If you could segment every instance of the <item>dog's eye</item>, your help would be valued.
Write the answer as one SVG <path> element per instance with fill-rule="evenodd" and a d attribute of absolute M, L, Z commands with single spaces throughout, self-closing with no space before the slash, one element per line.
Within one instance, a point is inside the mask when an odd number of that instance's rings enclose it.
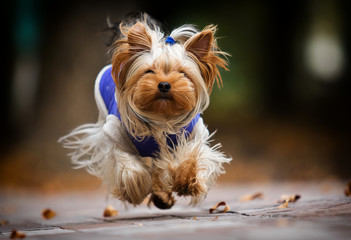
<path fill-rule="evenodd" d="M 186 75 L 186 73 L 184 71 L 180 71 L 180 73 L 184 75 L 185 77 Z"/>
<path fill-rule="evenodd" d="M 155 72 L 153 70 L 149 69 L 144 73 L 147 74 L 154 74 Z"/>

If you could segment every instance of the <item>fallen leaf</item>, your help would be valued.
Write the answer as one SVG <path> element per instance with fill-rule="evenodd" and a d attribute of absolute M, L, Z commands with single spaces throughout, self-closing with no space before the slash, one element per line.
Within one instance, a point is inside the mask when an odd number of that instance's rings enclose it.
<path fill-rule="evenodd" d="M 296 194 L 294 195 L 282 195 L 280 200 L 278 200 L 278 203 L 285 203 L 287 201 L 293 203 L 300 199 L 301 197 L 300 195 Z"/>
<path fill-rule="evenodd" d="M 193 220 L 197 220 L 197 217 L 193 217 Z"/>
<path fill-rule="evenodd" d="M 239 201 L 244 202 L 251 201 L 255 199 L 263 199 L 264 194 L 260 192 L 253 194 L 249 194 L 244 196 L 239 199 Z"/>
<path fill-rule="evenodd" d="M 214 221 L 218 219 L 218 216 L 216 216 L 211 220 Z"/>
<path fill-rule="evenodd" d="M 103 213 L 103 216 L 106 217 L 111 217 L 116 216 L 120 213 L 118 211 L 114 209 L 111 205 L 108 205 L 105 209 Z"/>
<path fill-rule="evenodd" d="M 284 203 L 277 207 L 279 209 L 288 208 L 288 205 L 289 201 L 285 201 Z"/>
<path fill-rule="evenodd" d="M 56 216 L 56 212 L 48 208 L 49 209 L 44 209 L 42 212 L 42 214 L 43 218 L 49 220 L 47 219 L 51 219 L 55 217 Z"/>
<path fill-rule="evenodd" d="M 344 192 L 346 196 L 350 197 L 351 195 L 351 181 L 349 182 L 348 183 L 346 187 Z"/>
<path fill-rule="evenodd" d="M 22 239 L 26 237 L 27 236 L 23 233 L 18 232 L 17 230 L 13 230 L 11 233 L 10 238 L 13 239 Z"/>
<path fill-rule="evenodd" d="M 0 226 L 7 225 L 9 224 L 9 221 L 4 219 L 3 218 L 0 222 Z"/>
<path fill-rule="evenodd" d="M 209 209 L 209 213 L 212 214 L 214 211 L 215 210 L 219 207 L 221 206 L 225 206 L 223 210 L 219 211 L 219 213 L 224 213 L 230 210 L 230 207 L 223 201 L 221 202 L 220 202 L 212 207 L 212 208 Z"/>

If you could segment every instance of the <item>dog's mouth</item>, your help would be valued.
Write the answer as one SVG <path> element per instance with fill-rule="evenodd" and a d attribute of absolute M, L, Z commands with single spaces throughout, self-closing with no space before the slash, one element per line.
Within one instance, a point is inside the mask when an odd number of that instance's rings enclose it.
<path fill-rule="evenodd" d="M 185 105 L 189 102 L 186 100 L 186 96 L 179 96 L 171 92 L 163 93 L 155 93 L 152 98 L 138 98 L 136 106 L 142 111 L 143 111 L 164 116 L 167 118 L 177 117 L 191 110 L 193 108 L 192 104 L 191 106 Z"/>
<path fill-rule="evenodd" d="M 157 98 L 155 99 L 160 100 L 173 100 L 173 96 L 172 98 L 171 94 L 158 94 Z"/>

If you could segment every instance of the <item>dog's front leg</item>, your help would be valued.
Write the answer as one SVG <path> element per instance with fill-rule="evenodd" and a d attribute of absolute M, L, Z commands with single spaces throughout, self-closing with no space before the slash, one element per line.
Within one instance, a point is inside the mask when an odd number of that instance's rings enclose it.
<path fill-rule="evenodd" d="M 207 173 L 207 169 L 202 160 L 200 154 L 200 147 L 193 148 L 194 143 L 179 145 L 175 151 L 170 151 L 166 149 L 161 150 L 159 159 L 155 159 L 153 166 L 152 179 L 152 194 L 150 200 L 157 207 L 161 209 L 168 209 L 172 207 L 175 201 L 171 193 L 176 192 L 178 196 L 192 196 L 192 204 L 196 204 L 205 197 L 208 189 L 207 184 L 209 177 L 205 176 Z"/>
<path fill-rule="evenodd" d="M 209 176 L 209 170 L 204 161 L 201 150 L 201 146 L 198 146 L 191 149 L 181 149 L 177 151 L 176 156 L 178 164 L 173 167 L 171 173 L 173 177 L 173 191 L 177 193 L 178 196 L 192 196 L 192 201 L 197 198 L 196 203 L 204 198 L 206 195 L 208 188 L 207 184 Z M 187 148 L 192 147 L 188 145 L 185 145 L 181 148 Z"/>
<path fill-rule="evenodd" d="M 154 166 L 153 172 L 152 175 L 152 195 L 151 195 L 149 203 L 153 202 L 154 205 L 160 209 L 168 209 L 172 207 L 174 205 L 175 201 L 174 197 L 172 195 L 172 188 L 171 181 L 173 180 L 169 174 L 169 172 L 165 169 Z"/>
<path fill-rule="evenodd" d="M 173 191 L 177 192 L 177 196 L 191 196 L 191 205 L 196 205 L 202 201 L 206 196 L 209 189 L 215 182 L 218 176 L 224 173 L 223 163 L 229 163 L 232 159 L 227 157 L 220 151 L 219 152 L 220 144 L 209 146 L 208 141 L 203 142 L 191 141 L 189 143 L 184 145 L 176 152 L 176 156 L 178 159 L 179 164 L 172 168 L 172 173 L 174 181 L 173 186 Z"/>
<path fill-rule="evenodd" d="M 196 125 L 190 138 L 181 140 L 174 154 L 172 168 L 169 168 L 173 177 L 173 191 L 177 193 L 178 196 L 191 196 L 191 205 L 196 205 L 205 198 L 209 189 L 215 182 L 215 181 L 220 174 L 224 173 L 223 163 L 229 163 L 232 159 L 225 156 L 219 149 L 222 145 L 218 144 L 210 146 L 211 136 L 203 123 L 202 118 Z"/>

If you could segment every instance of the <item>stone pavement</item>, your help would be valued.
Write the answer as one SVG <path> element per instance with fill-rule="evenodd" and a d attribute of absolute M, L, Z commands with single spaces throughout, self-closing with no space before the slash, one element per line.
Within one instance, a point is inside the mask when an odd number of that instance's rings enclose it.
<path fill-rule="evenodd" d="M 0 239 L 9 239 L 11 231 L 15 229 L 26 235 L 26 239 L 193 239 L 307 239 L 316 239 L 321 240 L 328 239 L 351 239 L 351 197 L 344 196 L 344 189 L 347 183 L 335 182 L 326 182 L 318 183 L 306 182 L 294 183 L 241 184 L 223 185 L 214 187 L 209 193 L 205 201 L 199 206 L 194 208 L 187 206 L 187 199 L 179 199 L 174 207 L 169 210 L 160 210 L 151 205 L 151 209 L 144 204 L 138 207 L 126 206 L 114 199 L 107 199 L 102 189 L 91 192 L 67 192 L 47 195 L 42 193 L 4 190 L 0 191 L 0 218 L 1 222 L 0 231 Z M 281 204 L 277 202 L 283 194 L 298 194 L 302 197 L 294 203 L 290 202 L 287 208 L 277 208 Z M 230 208 L 230 212 L 209 214 L 209 208 L 221 201 L 225 201 Z M 108 203 L 120 212 L 118 216 L 105 218 L 101 215 Z M 40 215 L 45 208 L 50 208 L 56 212 L 56 217 L 46 220 Z M 245 194 L 262 193 L 262 197 L 249 201 L 239 201 Z"/>

